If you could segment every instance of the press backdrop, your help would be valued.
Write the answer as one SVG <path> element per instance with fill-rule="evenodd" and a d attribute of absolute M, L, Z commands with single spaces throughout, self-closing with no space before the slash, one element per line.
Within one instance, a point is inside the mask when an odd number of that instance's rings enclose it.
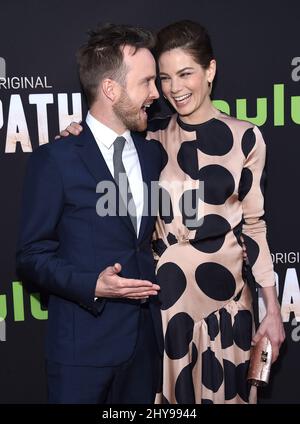
<path fill-rule="evenodd" d="M 274 403 L 300 403 L 299 385 L 300 377 L 300 341 L 299 241 L 300 227 L 299 183 L 300 179 L 300 55 L 299 38 L 300 4 L 298 0 L 280 1 L 180 0 L 167 1 L 161 0 L 142 1 L 50 0 L 41 1 L 1 0 L 0 9 L 0 247 L 0 389 L 0 403 L 42 403 L 46 401 L 46 390 L 44 364 L 44 333 L 47 316 L 43 298 L 34 287 L 25 287 L 17 278 L 15 270 L 15 248 L 20 208 L 20 195 L 26 162 L 32 150 L 40 144 L 48 142 L 71 121 L 80 119 L 86 114 L 86 107 L 80 93 L 74 52 L 86 40 L 86 31 L 101 21 L 138 24 L 155 30 L 173 21 L 185 18 L 199 21 L 208 28 L 212 38 L 218 65 L 218 75 L 213 96 L 218 107 L 228 113 L 254 122 L 261 127 L 268 146 L 267 169 L 268 182 L 266 200 L 268 224 L 268 236 L 278 280 L 279 296 L 287 337 L 280 361 L 273 367 L 270 386 L 261 393 L 261 402 Z"/>

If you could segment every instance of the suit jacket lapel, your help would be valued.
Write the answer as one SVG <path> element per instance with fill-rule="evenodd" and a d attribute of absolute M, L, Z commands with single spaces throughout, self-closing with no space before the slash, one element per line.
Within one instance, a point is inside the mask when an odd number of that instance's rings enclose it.
<path fill-rule="evenodd" d="M 149 164 L 147 161 L 144 146 L 146 142 L 144 138 L 136 133 L 131 133 L 139 158 L 144 185 L 146 185 L 148 189 L 147 194 L 144 189 L 143 197 L 144 205 L 143 209 L 143 213 L 140 228 L 138 238 L 138 240 L 141 240 L 144 233 L 147 225 L 149 221 L 149 214 L 151 211 L 151 201 L 150 197 L 151 193 L 151 180 L 148 169 Z"/>
<path fill-rule="evenodd" d="M 109 181 L 115 185 L 116 191 L 116 195 L 119 196 L 119 190 L 117 185 L 104 159 L 102 154 L 92 133 L 90 129 L 86 123 L 83 123 L 83 130 L 81 134 L 78 138 L 75 143 L 78 147 L 78 153 L 89 171 L 93 176 L 97 184 L 101 181 Z M 124 216 L 123 215 L 119 215 L 120 219 L 134 232 L 134 228 L 128 215 Z M 119 213 L 118 207 L 117 209 L 117 215 Z"/>
<path fill-rule="evenodd" d="M 104 180 L 108 180 L 114 182 L 114 180 L 105 161 L 97 144 L 90 129 L 86 123 L 83 123 L 83 130 L 81 134 L 78 138 L 75 144 L 79 147 L 78 153 L 85 164 L 89 171 L 94 177 L 97 183 Z"/>

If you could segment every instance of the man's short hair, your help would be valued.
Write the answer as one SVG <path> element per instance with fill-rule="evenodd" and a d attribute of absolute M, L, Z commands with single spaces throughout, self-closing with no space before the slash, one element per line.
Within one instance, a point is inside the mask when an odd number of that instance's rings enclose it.
<path fill-rule="evenodd" d="M 90 107 L 97 97 L 97 93 L 99 82 L 105 78 L 110 78 L 119 82 L 120 84 L 125 85 L 127 70 L 123 60 L 123 49 L 125 45 L 133 46 L 133 55 L 139 48 L 144 48 L 152 50 L 155 44 L 155 39 L 152 32 L 142 28 L 126 25 L 120 25 L 107 23 L 89 32 L 89 40 L 77 51 L 77 58 L 79 66 L 79 74 L 81 83 L 88 101 Z"/>

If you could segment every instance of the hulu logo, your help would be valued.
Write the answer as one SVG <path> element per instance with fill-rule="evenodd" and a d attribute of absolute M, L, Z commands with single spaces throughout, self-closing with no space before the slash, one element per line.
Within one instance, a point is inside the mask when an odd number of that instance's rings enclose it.
<path fill-rule="evenodd" d="M 263 98 L 257 98 L 257 107 L 256 116 L 250 118 L 247 113 L 247 99 L 236 99 L 236 118 L 249 121 L 258 126 L 264 125 L 268 118 L 268 114 L 273 106 L 273 116 L 274 126 L 285 126 L 285 88 L 284 84 L 273 84 L 273 99 Z M 290 100 L 291 120 L 296 124 L 300 125 L 300 96 L 291 96 Z M 224 100 L 214 100 L 213 102 L 216 108 L 230 115 L 230 105 Z"/>
<path fill-rule="evenodd" d="M 14 321 L 25 321 L 24 304 L 24 296 L 29 294 L 24 294 L 23 286 L 21 282 L 17 281 L 12 283 L 12 291 L 13 309 L 13 313 Z M 48 317 L 48 311 L 41 308 L 40 295 L 39 293 L 33 293 L 29 295 L 30 301 L 30 310 L 32 317 L 38 320 L 46 320 Z M 3 294 L 5 295 L 0 295 L 0 326 L 2 321 L 7 317 L 7 295 Z"/>

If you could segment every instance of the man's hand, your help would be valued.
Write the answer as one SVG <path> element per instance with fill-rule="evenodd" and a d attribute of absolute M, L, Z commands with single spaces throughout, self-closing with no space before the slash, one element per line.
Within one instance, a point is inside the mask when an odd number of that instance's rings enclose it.
<path fill-rule="evenodd" d="M 76 135 L 76 136 L 80 134 L 83 128 L 80 124 L 81 123 L 71 122 L 71 124 L 64 130 L 60 132 L 60 135 L 58 135 L 54 138 L 57 139 L 58 139 L 62 137 L 66 137 L 70 135 Z"/>
<path fill-rule="evenodd" d="M 114 266 L 107 267 L 104 271 L 101 272 L 98 278 L 95 293 L 95 297 L 117 298 L 140 299 L 138 300 L 149 298 L 149 296 L 156 295 L 160 289 L 159 285 L 154 284 L 149 281 L 145 280 L 131 279 L 121 277 L 117 274 L 121 271 L 122 266 L 118 263 L 115 263 Z"/>

